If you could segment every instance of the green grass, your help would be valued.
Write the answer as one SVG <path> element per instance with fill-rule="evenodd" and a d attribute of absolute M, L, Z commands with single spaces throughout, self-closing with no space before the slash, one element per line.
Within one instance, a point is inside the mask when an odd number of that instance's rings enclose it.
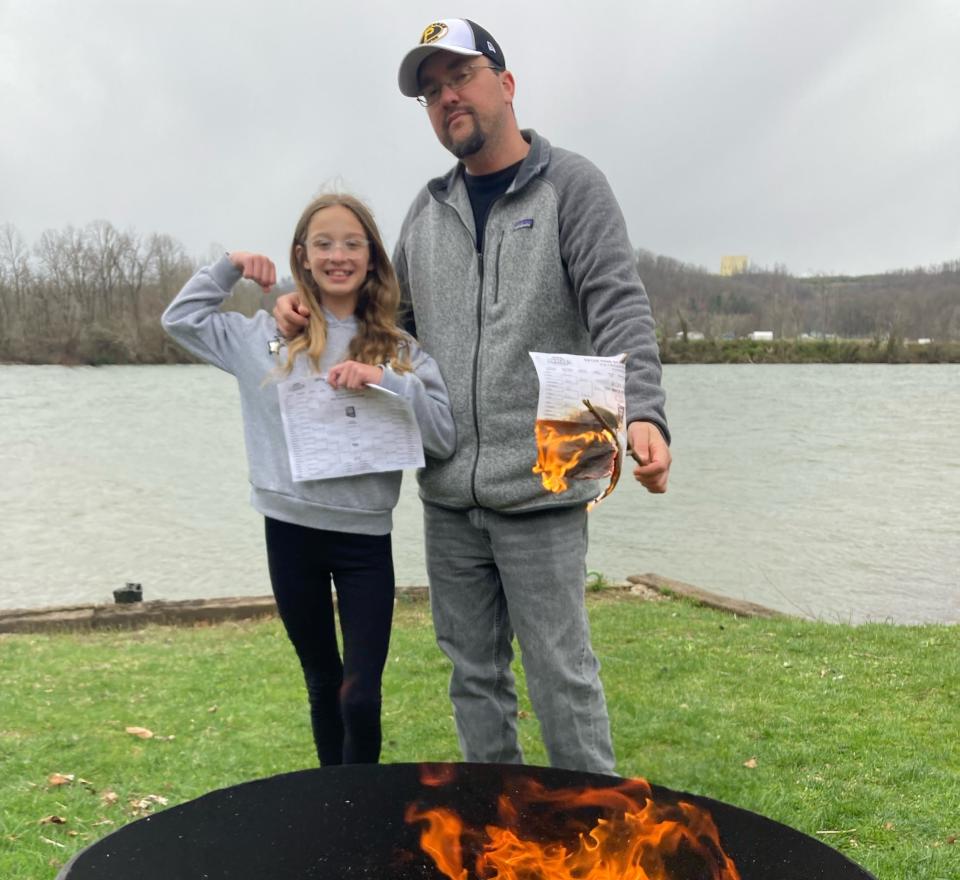
<path fill-rule="evenodd" d="M 679 601 L 644 602 L 603 590 L 589 595 L 595 647 L 601 659 L 621 774 L 644 776 L 661 785 L 717 798 L 787 823 L 841 850 L 884 880 L 956 880 L 960 875 L 960 647 L 960 627 L 847 626 L 786 620 L 743 620 Z M 51 878 L 72 853 L 139 815 L 134 803 L 153 794 L 173 805 L 222 786 L 314 765 L 303 686 L 292 650 L 277 621 L 211 627 L 65 635 L 0 636 L 0 877 L 9 880 Z M 448 666 L 434 645 L 425 603 L 402 602 L 398 611 L 385 681 L 383 761 L 458 760 L 459 752 L 445 692 Z M 524 694 L 521 729 L 528 762 L 546 764 L 534 717 Z M 54 787 L 47 781 L 51 773 L 73 774 L 74 782 Z M 135 724 L 157 735 L 143 740 L 124 731 Z M 66 820 L 64 824 L 40 824 L 53 814 Z"/>

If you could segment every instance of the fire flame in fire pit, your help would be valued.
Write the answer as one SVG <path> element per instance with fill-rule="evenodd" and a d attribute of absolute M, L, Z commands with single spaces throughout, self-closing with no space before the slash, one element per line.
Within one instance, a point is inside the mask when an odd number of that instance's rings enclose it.
<path fill-rule="evenodd" d="M 406 810 L 406 821 L 424 823 L 420 844 L 444 876 L 453 880 L 469 880 L 470 876 L 486 880 L 740 880 L 739 872 L 720 846 L 717 829 L 708 813 L 689 802 L 656 803 L 646 780 L 634 779 L 609 788 L 548 790 L 532 779 L 522 778 L 515 792 L 499 796 L 497 824 L 486 824 L 482 830 L 468 826 L 455 811 L 447 807 L 422 808 L 412 804 Z M 473 859 L 473 875 L 464 865 Z"/>

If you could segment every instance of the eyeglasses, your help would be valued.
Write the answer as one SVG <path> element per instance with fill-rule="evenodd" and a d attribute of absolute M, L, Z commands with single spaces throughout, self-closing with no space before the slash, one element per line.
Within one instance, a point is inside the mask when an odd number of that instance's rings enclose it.
<path fill-rule="evenodd" d="M 343 241 L 338 241 L 325 238 L 318 238 L 310 242 L 311 247 L 322 254 L 327 255 L 332 253 L 338 248 L 340 248 L 349 255 L 355 255 L 360 253 L 370 245 L 368 239 L 354 238 L 350 238 Z"/>
<path fill-rule="evenodd" d="M 423 89 L 423 93 L 415 98 L 422 106 L 427 107 L 433 106 L 440 100 L 444 87 L 449 87 L 455 92 L 462 90 L 474 77 L 479 70 L 486 69 L 499 73 L 502 69 L 487 65 L 464 65 L 458 72 L 447 78 L 427 86 Z"/>

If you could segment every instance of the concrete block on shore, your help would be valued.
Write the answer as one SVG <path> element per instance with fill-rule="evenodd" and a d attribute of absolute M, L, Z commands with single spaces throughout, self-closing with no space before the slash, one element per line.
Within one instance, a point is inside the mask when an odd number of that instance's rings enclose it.
<path fill-rule="evenodd" d="M 752 602 L 736 599 L 702 589 L 698 587 L 652 573 L 626 577 L 629 583 L 652 589 L 664 595 L 687 598 L 705 606 L 743 617 L 782 618 L 791 616 Z"/>
<path fill-rule="evenodd" d="M 0 610 L 0 633 L 39 633 L 55 631 L 86 631 L 100 629 L 135 629 L 150 625 L 177 625 L 181 626 L 202 625 L 275 616 L 277 612 L 274 597 L 270 596 L 199 599 L 172 601 L 160 600 L 121 604 L 89 604 L 26 609 Z M 427 599 L 428 591 L 425 586 L 397 587 L 397 600 L 420 601 Z"/>
<path fill-rule="evenodd" d="M 0 611 L 0 633 L 34 633 L 60 630 L 133 629 L 151 624 L 164 625 L 197 625 L 272 616 L 277 613 L 273 596 L 186 600 L 176 601 L 151 601 L 128 604 L 97 604 Z"/>
<path fill-rule="evenodd" d="M 39 633 L 57 631 L 87 631 L 101 629 L 135 629 L 150 625 L 203 625 L 276 616 L 275 600 L 272 596 L 201 599 L 173 601 L 156 600 L 126 604 L 91 604 L 28 609 L 0 610 L 0 633 Z M 627 581 L 636 588 L 630 591 L 644 599 L 653 595 L 685 597 L 706 606 L 744 617 L 761 617 L 772 618 L 789 616 L 761 605 L 716 594 L 682 582 L 654 574 L 628 576 Z M 428 595 L 427 587 L 397 587 L 397 599 L 401 601 L 424 601 Z"/>

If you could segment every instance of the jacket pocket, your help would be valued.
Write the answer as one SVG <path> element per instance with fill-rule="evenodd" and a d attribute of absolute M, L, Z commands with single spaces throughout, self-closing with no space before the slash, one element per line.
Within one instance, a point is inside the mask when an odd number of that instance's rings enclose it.
<path fill-rule="evenodd" d="M 501 229 L 498 238 L 495 259 L 494 285 L 493 294 L 493 303 L 495 304 L 499 301 L 500 278 L 500 266 L 505 230 Z"/>

